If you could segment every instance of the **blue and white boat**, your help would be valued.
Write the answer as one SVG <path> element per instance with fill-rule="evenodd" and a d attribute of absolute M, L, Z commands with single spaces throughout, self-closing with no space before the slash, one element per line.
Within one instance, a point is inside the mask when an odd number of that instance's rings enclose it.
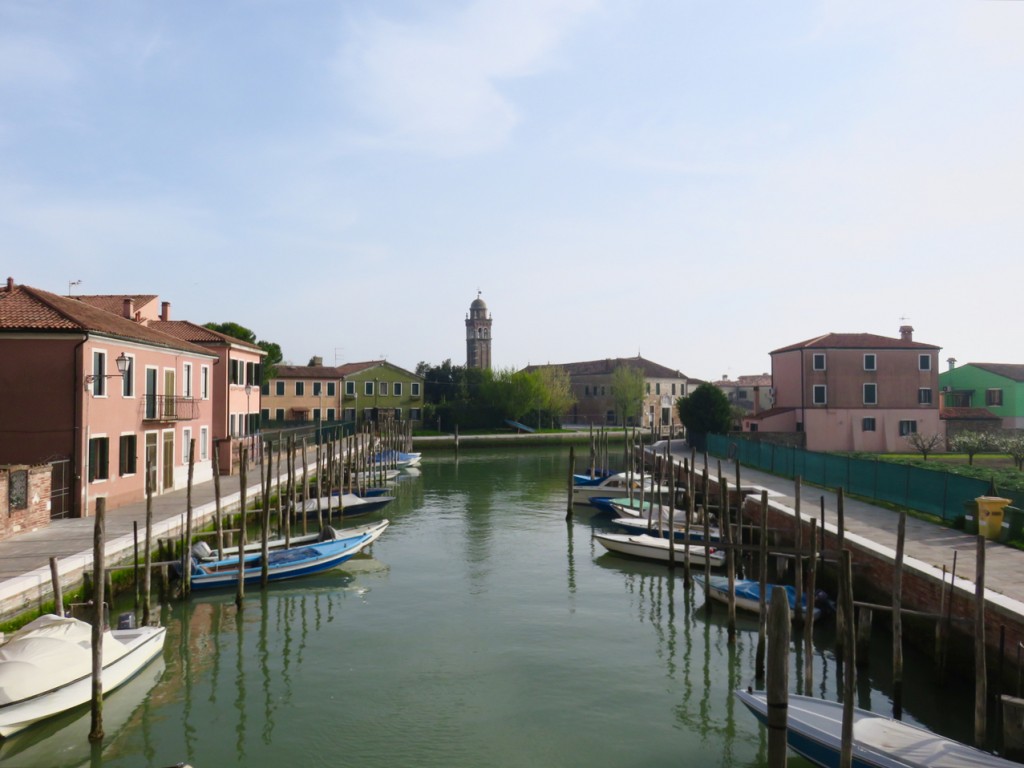
<path fill-rule="evenodd" d="M 612 523 L 626 529 L 632 534 L 647 534 L 664 538 L 668 538 L 670 530 L 667 520 L 663 519 L 660 524 L 656 516 L 648 523 L 647 517 L 621 517 L 613 519 Z M 704 542 L 703 526 L 691 524 L 689 532 L 689 540 L 691 542 Z M 675 541 L 686 541 L 686 536 L 685 526 L 675 522 L 672 529 Z M 715 543 L 720 542 L 720 533 L 718 527 L 710 527 L 709 532 L 709 541 Z"/>
<path fill-rule="evenodd" d="M 376 540 L 384 532 L 382 528 L 373 533 L 366 532 L 356 535 L 289 548 L 272 550 L 267 554 L 268 580 L 275 582 L 321 572 L 336 567 L 357 554 Z M 239 577 L 239 558 L 235 556 L 211 562 L 202 562 L 192 557 L 191 589 L 196 590 L 210 589 L 237 586 Z M 243 555 L 244 583 L 260 583 L 262 576 L 263 557 L 262 552 Z"/>
<path fill-rule="evenodd" d="M 853 712 L 852 765 L 856 768 L 1010 768 L 1019 764 L 938 735 L 917 726 L 864 710 L 855 708 Z M 837 768 L 840 763 L 843 705 L 817 698 L 789 694 L 787 711 L 787 743 L 792 750 L 816 765 L 825 768 Z M 762 724 L 767 725 L 767 697 L 765 693 L 748 690 L 734 693 Z"/>
<path fill-rule="evenodd" d="M 708 562 L 712 568 L 725 566 L 725 552 L 701 545 L 675 544 L 668 539 L 649 536 L 645 534 L 637 535 L 629 535 L 595 532 L 592 537 L 609 551 L 634 557 L 661 562 L 671 562 L 673 556 L 676 563 L 683 564 L 688 549 L 690 565 L 702 566 Z"/>
<path fill-rule="evenodd" d="M 373 463 L 388 466 L 393 466 L 399 469 L 418 465 L 422 457 L 422 453 L 418 452 L 404 452 L 392 449 L 388 449 L 376 453 L 373 457 Z"/>
<path fill-rule="evenodd" d="M 668 494 L 669 488 L 662 486 L 655 486 L 649 478 L 645 478 L 642 485 L 639 475 L 627 475 L 627 473 L 618 473 L 602 478 L 598 483 L 574 484 L 572 492 L 573 496 L 573 503 L 589 504 L 592 497 L 618 497 L 627 496 L 632 488 L 633 495 L 638 496 L 643 485 L 645 498 L 653 494 Z"/>
<path fill-rule="evenodd" d="M 756 613 L 760 613 L 760 584 L 758 580 L 736 578 L 734 582 L 735 604 L 738 609 Z M 710 598 L 728 605 L 729 599 L 729 582 L 727 576 L 711 576 L 708 583 Z M 766 584 L 766 601 L 770 602 L 773 591 L 780 589 L 786 593 L 791 611 L 795 612 L 796 604 L 796 590 L 792 585 Z M 813 604 L 813 621 L 821 618 L 824 608 L 829 607 L 827 598 L 816 598 Z M 805 591 L 801 596 L 805 614 L 807 610 L 807 595 Z M 703 585 L 703 576 L 698 574 L 694 578 Z"/>

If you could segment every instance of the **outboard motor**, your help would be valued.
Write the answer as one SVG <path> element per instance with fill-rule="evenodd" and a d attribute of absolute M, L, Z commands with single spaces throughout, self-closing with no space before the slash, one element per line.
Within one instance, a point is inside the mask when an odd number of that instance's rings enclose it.
<path fill-rule="evenodd" d="M 126 612 L 119 615 L 117 627 L 120 630 L 125 630 L 136 629 L 136 618 L 134 612 Z"/>
<path fill-rule="evenodd" d="M 197 541 L 192 545 L 191 552 L 192 556 L 201 561 L 212 557 L 212 551 L 208 544 L 204 541 Z"/>
<path fill-rule="evenodd" d="M 324 542 L 336 540 L 338 536 L 336 529 L 329 525 L 324 525 L 319 536 L 319 541 Z"/>

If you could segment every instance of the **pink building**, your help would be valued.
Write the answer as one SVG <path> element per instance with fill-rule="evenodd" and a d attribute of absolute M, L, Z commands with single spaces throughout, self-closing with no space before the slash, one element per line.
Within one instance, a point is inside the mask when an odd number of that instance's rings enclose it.
<path fill-rule="evenodd" d="M 105 497 L 110 508 L 143 499 L 145 495 L 145 470 L 148 462 L 155 494 L 186 486 L 190 445 L 195 442 L 195 482 L 201 482 L 212 477 L 212 441 L 214 434 L 214 371 L 218 364 L 217 351 L 173 337 L 144 322 L 131 297 L 125 297 L 118 315 L 85 302 L 17 284 L 10 278 L 0 292 L 0 440 L 0 464 L 54 464 L 51 517 L 93 515 L 96 498 Z"/>
<path fill-rule="evenodd" d="M 771 353 L 774 408 L 743 418 L 743 431 L 801 434 L 803 447 L 816 451 L 859 451 L 878 452 L 911 450 L 906 436 L 915 432 L 929 435 L 944 434 L 939 409 L 937 361 L 940 347 L 913 341 L 911 326 L 902 326 L 899 339 L 866 334 L 831 333 L 776 350 Z"/>

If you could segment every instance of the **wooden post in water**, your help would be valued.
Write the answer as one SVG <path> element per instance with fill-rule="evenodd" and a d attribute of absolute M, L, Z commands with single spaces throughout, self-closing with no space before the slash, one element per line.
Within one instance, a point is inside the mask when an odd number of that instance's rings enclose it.
<path fill-rule="evenodd" d="M 837 602 L 836 617 L 836 633 L 835 652 L 838 659 L 843 659 L 846 648 L 847 633 L 846 628 L 848 622 L 853 627 L 854 617 L 852 611 L 848 614 L 844 604 L 841 599 Z M 841 553 L 845 549 L 844 542 L 844 490 L 840 486 L 837 490 L 837 534 L 838 548 Z M 853 637 L 852 629 L 848 636 Z M 824 507 L 824 498 L 822 502 Z"/>
<path fill-rule="evenodd" d="M 103 631 L 105 624 L 104 604 L 105 600 L 105 558 L 104 529 L 106 498 L 98 497 L 95 502 L 94 545 L 93 549 L 94 611 L 91 636 L 92 649 L 91 725 L 88 737 L 90 742 L 101 742 L 104 736 L 102 718 L 103 692 L 102 681 L 103 653 Z"/>
<path fill-rule="evenodd" d="M 49 563 L 50 567 L 52 588 L 54 597 L 54 613 L 59 616 L 64 617 L 64 610 L 62 588 L 57 557 L 49 557 Z"/>
<path fill-rule="evenodd" d="M 316 447 L 316 463 L 315 482 L 316 506 L 318 525 L 322 530 L 324 522 L 321 498 L 322 497 L 321 486 L 322 464 L 322 448 L 321 444 L 322 436 L 319 432 Z"/>
<path fill-rule="evenodd" d="M 703 518 L 703 537 L 706 553 L 710 535 L 710 512 L 709 505 L 710 497 L 708 492 L 709 484 L 709 476 L 707 463 L 705 463 L 702 474 L 703 488 L 704 513 Z M 710 558 L 705 556 L 704 577 L 706 602 L 710 605 L 710 583 L 711 573 Z"/>
<path fill-rule="evenodd" d="M 766 683 L 767 721 L 768 733 L 768 768 L 785 768 L 787 761 L 787 729 L 790 627 L 791 623 L 787 596 L 784 590 L 773 590 L 768 616 L 770 641 Z"/>
<path fill-rule="evenodd" d="M 843 693 L 843 713 L 841 733 L 841 744 L 839 768 L 852 768 L 852 744 L 855 698 L 855 644 L 853 636 L 853 608 L 852 559 L 850 551 L 843 548 L 840 552 L 840 576 L 841 594 L 839 602 L 843 607 L 844 612 L 850 619 L 845 628 L 847 635 L 845 642 L 847 652 L 843 659 L 844 670 Z"/>
<path fill-rule="evenodd" d="M 864 606 L 856 608 L 855 634 L 856 638 L 856 665 L 858 669 L 867 669 L 869 665 L 870 646 L 873 618 L 873 612 L 871 608 Z"/>
<path fill-rule="evenodd" d="M 270 490 L 272 483 L 272 462 L 267 462 L 265 466 L 266 470 L 265 475 L 261 472 L 262 499 L 261 532 L 261 589 L 266 589 L 269 582 L 269 540 L 271 511 L 270 500 Z"/>
<path fill-rule="evenodd" d="M 669 567 L 674 570 L 676 562 L 675 537 L 673 523 L 674 519 L 675 489 L 674 473 L 672 469 L 672 462 L 669 444 L 666 440 L 664 456 L 663 475 L 668 472 L 669 504 L 668 517 L 669 527 L 668 531 L 669 549 Z M 661 514 L 663 494 L 659 491 L 659 530 L 661 526 L 662 518 Z M 685 542 L 684 546 L 689 546 L 689 542 Z"/>
<path fill-rule="evenodd" d="M 816 593 L 817 542 L 816 533 L 817 521 L 812 517 L 810 521 L 810 539 L 811 551 L 809 563 L 808 584 L 807 592 L 808 608 L 810 614 L 804 624 L 804 658 L 805 662 L 804 679 L 804 695 L 811 695 L 813 672 L 813 615 L 814 607 L 813 603 Z"/>
<path fill-rule="evenodd" d="M 568 485 L 567 494 L 566 521 L 571 520 L 573 509 L 573 491 L 575 468 L 575 464 L 574 447 L 570 445 L 569 460 Z"/>
<path fill-rule="evenodd" d="M 735 646 L 737 633 L 736 620 L 735 585 L 736 581 L 735 558 L 735 549 L 732 545 L 733 541 L 732 531 L 733 531 L 732 519 L 728 503 L 728 481 L 720 477 L 722 504 L 725 510 L 724 523 L 720 519 L 719 530 L 720 539 L 726 544 L 726 561 L 729 596 L 728 605 L 727 630 L 727 643 Z"/>
<path fill-rule="evenodd" d="M 184 550 L 182 554 L 182 597 L 187 600 L 190 595 L 191 585 L 191 554 L 193 531 L 193 516 L 192 493 L 194 474 L 195 450 L 195 439 L 189 439 L 189 452 L 186 499 L 186 519 L 185 542 Z"/>
<path fill-rule="evenodd" d="M 804 620 L 803 578 L 802 529 L 801 504 L 801 478 L 798 474 L 794 482 L 795 487 L 794 491 L 795 539 L 794 581 L 795 591 L 795 619 L 798 625 Z M 807 613 L 811 614 L 808 620 L 813 622 L 813 614 L 812 595 L 807 596 Z"/>
<path fill-rule="evenodd" d="M 220 440 L 215 440 L 212 466 L 215 501 L 216 548 L 218 553 L 218 557 L 223 557 L 225 543 L 224 538 L 221 502 L 220 476 L 219 465 L 219 448 Z M 147 467 L 147 493 L 149 493 L 148 488 L 149 470 Z"/>
<path fill-rule="evenodd" d="M 235 604 L 240 611 L 244 605 L 244 573 L 245 569 L 244 552 L 246 537 L 246 509 L 247 461 L 246 450 L 243 446 L 241 450 L 240 473 L 240 500 L 238 550 L 238 574 Z"/>
<path fill-rule="evenodd" d="M 986 543 L 985 537 L 979 533 L 976 538 L 976 557 L 975 624 L 974 631 L 976 688 L 975 705 L 975 746 L 983 749 L 986 742 L 987 724 L 987 679 L 985 621 L 985 604 L 984 595 Z"/>
<path fill-rule="evenodd" d="M 590 465 L 589 470 L 590 478 L 593 479 L 596 474 L 596 455 L 593 422 L 589 426 Z"/>
<path fill-rule="evenodd" d="M 690 540 L 691 525 L 695 512 L 695 496 L 694 491 L 695 471 L 692 460 L 689 465 L 688 476 L 687 511 L 684 526 L 684 541 L 688 544 Z M 689 555 L 689 547 L 684 548 L 684 586 L 689 588 L 692 584 L 691 575 L 691 567 Z M 705 585 L 704 593 L 706 610 L 710 611 L 709 590 L 709 585 Z"/>
<path fill-rule="evenodd" d="M 767 490 L 762 490 L 760 502 L 760 515 L 759 568 L 759 615 L 758 638 L 755 657 L 755 675 L 759 680 L 764 678 L 765 670 L 765 652 L 767 613 L 766 595 L 767 591 L 767 535 L 768 499 Z"/>
<path fill-rule="evenodd" d="M 892 633 L 893 671 L 893 717 L 899 720 L 902 716 L 903 674 L 902 629 L 902 581 L 906 528 L 907 513 L 905 508 L 900 511 L 898 527 L 896 555 L 894 570 L 893 595 Z"/>
<path fill-rule="evenodd" d="M 136 618 L 139 616 L 140 606 L 140 586 L 139 549 L 138 524 L 137 519 L 132 521 L 133 533 L 133 575 L 134 599 L 133 612 Z"/>
<path fill-rule="evenodd" d="M 302 502 L 302 526 L 303 534 L 307 534 L 308 519 L 308 513 L 306 509 L 309 493 L 308 471 L 307 448 L 306 437 L 303 437 L 301 445 L 302 459 L 302 492 L 301 496 Z"/>
<path fill-rule="evenodd" d="M 145 481 L 146 503 L 146 524 L 144 548 L 142 622 L 143 626 L 149 626 L 151 619 L 151 589 L 152 567 L 152 539 L 153 511 L 152 464 L 151 460 L 147 455 Z M 217 476 L 217 467 L 214 467 L 215 479 Z M 219 510 L 219 493 L 217 501 Z"/>

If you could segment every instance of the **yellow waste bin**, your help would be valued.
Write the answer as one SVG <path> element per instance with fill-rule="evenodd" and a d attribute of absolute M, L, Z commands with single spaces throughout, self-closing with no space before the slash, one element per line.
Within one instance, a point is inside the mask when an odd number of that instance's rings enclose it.
<path fill-rule="evenodd" d="M 1003 524 L 1004 508 L 1011 503 L 1011 499 L 997 497 L 983 496 L 976 499 L 978 506 L 978 532 L 987 539 L 994 540 L 999 538 Z"/>

